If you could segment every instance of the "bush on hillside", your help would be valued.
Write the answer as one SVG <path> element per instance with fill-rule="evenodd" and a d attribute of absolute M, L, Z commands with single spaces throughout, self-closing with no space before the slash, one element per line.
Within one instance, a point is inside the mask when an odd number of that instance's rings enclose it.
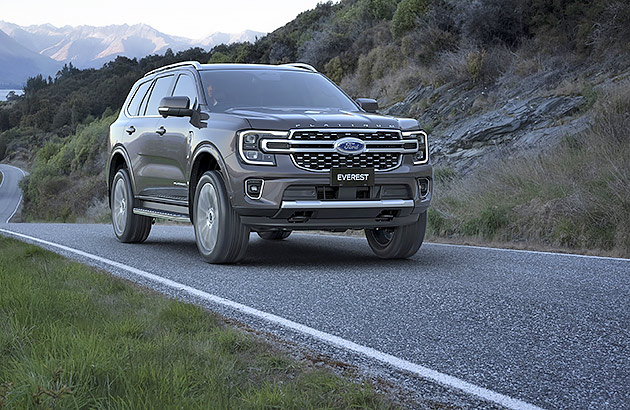
<path fill-rule="evenodd" d="M 434 235 L 483 237 L 487 240 L 512 241 L 525 241 L 579 249 L 603 249 L 625 257 L 630 256 L 630 164 L 630 80 L 608 90 L 595 103 L 594 123 L 588 132 L 578 137 L 567 137 L 553 152 L 532 157 L 502 161 L 493 168 L 484 168 L 483 172 L 460 179 L 451 177 L 442 179 L 437 185 L 434 206 L 430 216 L 430 228 Z M 446 173 L 437 171 L 436 177 Z"/>
<path fill-rule="evenodd" d="M 429 8 L 430 0 L 401 0 L 397 7 L 392 19 L 392 32 L 396 38 L 398 38 L 417 27 L 418 18 L 426 14 Z"/>
<path fill-rule="evenodd" d="M 486 47 L 497 44 L 505 44 L 509 46 L 514 46 L 518 45 L 528 32 L 525 18 L 526 0 L 486 0 L 482 2 L 476 2 L 464 3 L 460 6 L 462 9 L 459 15 L 463 18 L 462 23 L 462 35 L 469 41 L 481 47 Z"/>
<path fill-rule="evenodd" d="M 106 149 L 109 127 L 118 117 L 110 110 L 104 113 L 103 117 L 85 126 L 79 126 L 76 133 L 64 139 L 56 138 L 48 142 L 38 151 L 30 175 L 22 180 L 21 185 L 24 195 L 24 213 L 28 220 L 41 220 L 71 222 L 85 213 L 86 209 L 97 200 L 106 198 L 106 189 L 104 173 Z"/>

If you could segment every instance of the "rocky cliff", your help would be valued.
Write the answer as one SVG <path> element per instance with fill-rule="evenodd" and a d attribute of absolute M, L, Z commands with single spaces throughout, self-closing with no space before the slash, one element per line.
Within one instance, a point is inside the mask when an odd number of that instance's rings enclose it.
<path fill-rule="evenodd" d="M 429 131 L 432 159 L 436 166 L 453 168 L 460 176 L 476 169 L 483 163 L 501 158 L 534 155 L 553 149 L 564 138 L 577 135 L 588 129 L 592 118 L 590 110 L 595 95 L 599 90 L 630 77 L 630 70 L 619 73 L 595 75 L 580 80 L 568 87 L 566 82 L 560 87 L 548 87 L 543 84 L 549 73 L 537 74 L 517 82 L 498 83 L 491 86 L 476 86 L 471 88 L 469 84 L 448 83 L 439 87 L 419 85 L 410 92 L 404 100 L 383 110 L 385 114 L 415 117 Z"/>

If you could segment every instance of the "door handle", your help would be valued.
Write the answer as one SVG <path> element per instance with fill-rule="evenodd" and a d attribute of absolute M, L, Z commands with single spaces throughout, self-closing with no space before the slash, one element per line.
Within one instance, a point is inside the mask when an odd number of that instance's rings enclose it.
<path fill-rule="evenodd" d="M 166 128 L 165 130 L 164 126 L 160 126 L 156 131 L 156 133 L 160 135 L 161 136 L 165 134 L 166 132 Z"/>
<path fill-rule="evenodd" d="M 132 126 L 134 125 L 130 126 L 125 130 L 129 135 L 133 134 L 136 130 L 134 126 Z"/>

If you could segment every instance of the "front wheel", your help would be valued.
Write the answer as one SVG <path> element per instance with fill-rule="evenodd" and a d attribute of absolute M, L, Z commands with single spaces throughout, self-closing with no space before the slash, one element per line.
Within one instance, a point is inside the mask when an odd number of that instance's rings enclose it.
<path fill-rule="evenodd" d="M 366 229 L 365 234 L 369 245 L 374 253 L 379 257 L 385 259 L 401 259 L 413 256 L 418 250 L 423 242 L 426 231 L 427 221 L 427 213 L 426 211 L 420 215 L 418 221 L 413 224 L 409 225 L 392 228 L 386 228 Z"/>
<path fill-rule="evenodd" d="M 215 170 L 204 173 L 198 182 L 196 189 L 193 212 L 194 229 L 197 247 L 205 261 L 216 264 L 237 262 L 243 258 L 248 244 L 250 229 L 241 223 L 240 217 L 231 206 L 221 177 Z"/>

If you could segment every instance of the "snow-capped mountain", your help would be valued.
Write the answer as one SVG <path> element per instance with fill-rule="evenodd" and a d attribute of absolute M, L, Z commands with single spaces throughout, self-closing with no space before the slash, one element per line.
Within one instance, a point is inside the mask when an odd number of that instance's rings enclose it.
<path fill-rule="evenodd" d="M 257 37 L 262 37 L 264 33 L 249 30 L 239 33 L 214 33 L 207 37 L 199 39 L 192 39 L 165 34 L 145 24 L 126 25 L 92 26 L 72 26 L 56 27 L 50 24 L 22 26 L 0 20 L 0 30 L 25 49 L 63 64 L 71 62 L 78 68 L 97 68 L 121 55 L 131 58 L 140 58 L 150 54 L 163 53 L 169 48 L 176 52 L 192 47 L 201 47 L 207 50 L 219 44 L 247 41 L 254 42 Z M 0 82 L 3 82 L 2 76 L 9 61 L 3 58 L 0 67 Z M 23 77 L 24 81 L 29 77 Z M 52 73 L 41 73 L 47 75 Z"/>
<path fill-rule="evenodd" d="M 194 40 L 195 46 L 201 47 L 205 49 L 210 49 L 215 46 L 221 44 L 230 44 L 238 42 L 255 42 L 257 38 L 261 38 L 265 33 L 248 30 L 238 33 L 230 33 L 216 32 L 204 38 Z"/>

